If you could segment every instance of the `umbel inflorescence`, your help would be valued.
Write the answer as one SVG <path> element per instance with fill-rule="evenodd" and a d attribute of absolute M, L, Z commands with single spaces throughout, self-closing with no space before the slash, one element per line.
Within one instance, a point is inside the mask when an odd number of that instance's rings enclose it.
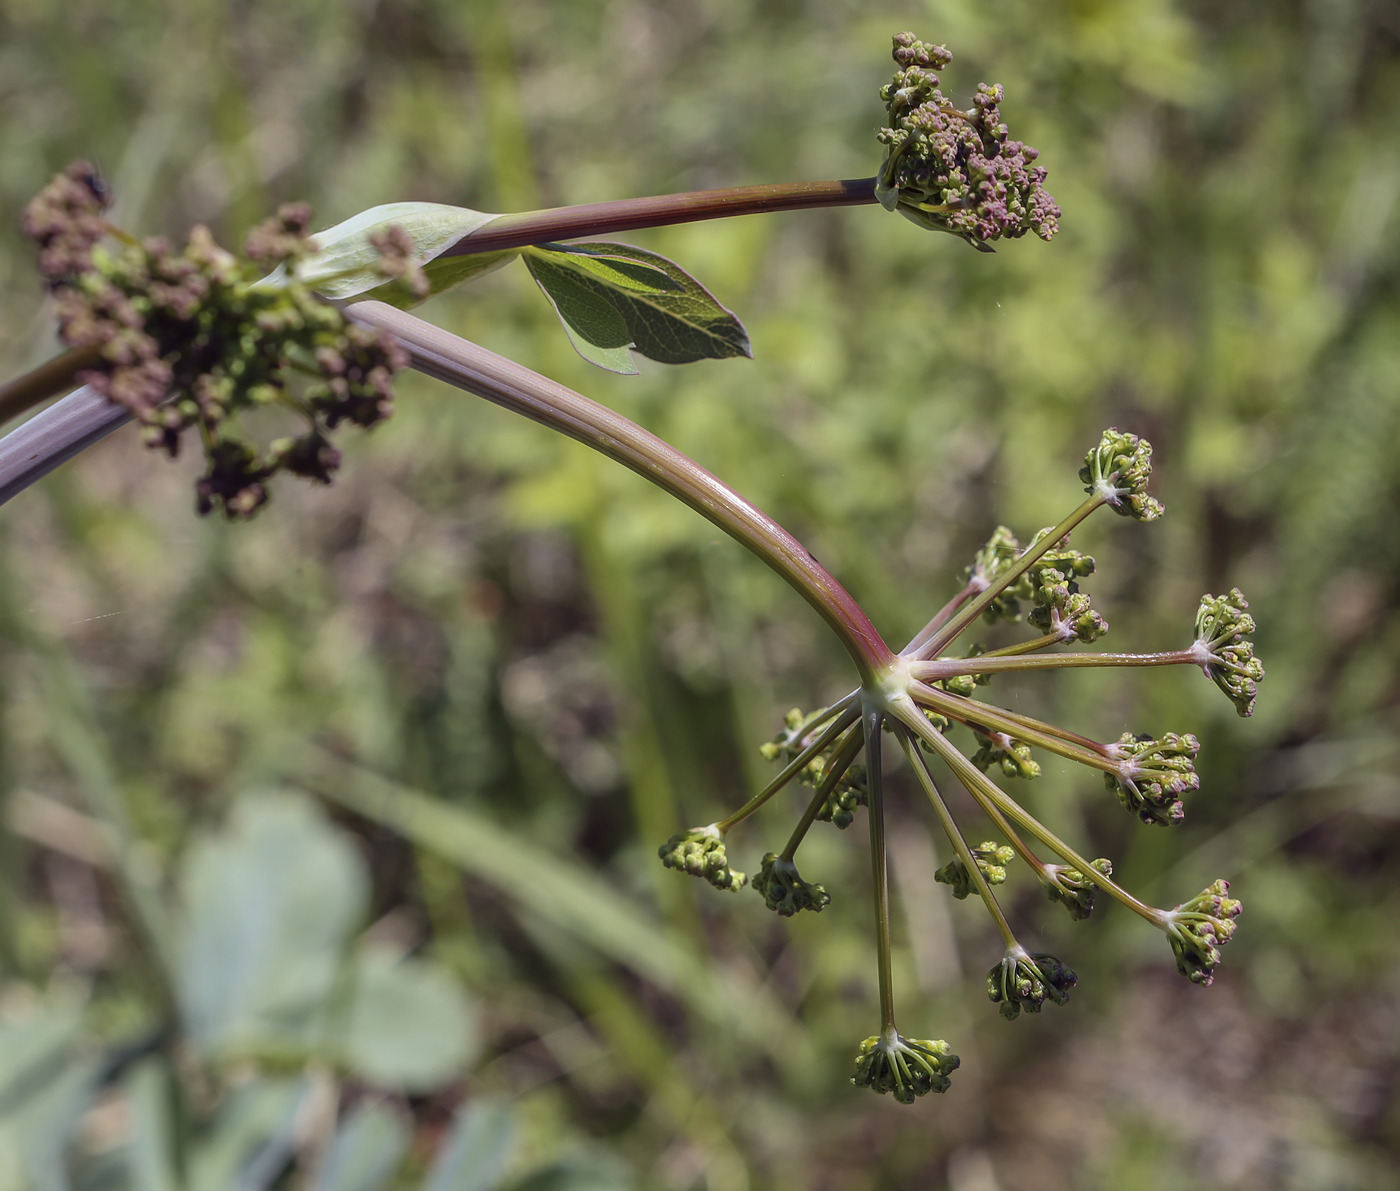
<path fill-rule="evenodd" d="M 890 980 L 888 892 L 885 868 L 881 736 L 888 731 L 902 751 L 952 848 L 953 858 L 934 875 L 960 900 L 976 892 L 995 922 L 1005 949 L 986 977 L 989 998 L 1007 1019 L 1066 1001 L 1078 977 L 1056 957 L 1029 950 L 1017 939 L 993 892 L 1018 859 L 1074 920 L 1089 918 L 1101 890 L 1167 934 L 1179 971 L 1195 984 L 1209 985 L 1242 907 L 1222 880 L 1173 909 L 1151 908 L 1114 882 L 1109 859 L 1085 857 L 1032 816 L 1003 787 L 1002 780 L 1038 777 L 1037 750 L 1076 762 L 1097 773 L 1122 806 L 1146 825 L 1171 826 L 1184 818 L 1183 796 L 1197 788 L 1195 736 L 1173 732 L 1133 735 L 1103 743 L 988 702 L 976 694 L 997 673 L 1055 668 L 1196 665 L 1248 716 L 1263 672 L 1250 639 L 1255 627 L 1239 590 L 1202 599 L 1189 642 L 1177 651 L 1143 654 L 1058 650 L 1061 646 L 1095 643 L 1109 628 L 1079 584 L 1095 572 L 1095 560 L 1070 546 L 1070 531 L 1101 506 L 1141 523 L 1159 518 L 1163 506 L 1147 492 L 1152 447 L 1136 435 L 1110 429 L 1088 454 L 1080 476 L 1088 498 L 1058 525 L 1042 530 L 1023 548 L 1011 531 L 999 526 L 966 570 L 963 586 L 900 654 L 877 667 L 856 692 L 811 714 L 793 710 L 763 754 L 784 764 L 775 778 L 749 802 L 721 821 L 678 834 L 659 850 L 663 863 L 726 890 L 741 890 L 747 878 L 732 866 L 726 848 L 727 834 L 793 781 L 812 789 L 809 805 L 781 851 L 767 853 L 751 885 L 779 915 L 821 911 L 832 900 L 825 887 L 802 879 L 795 864 L 798 848 L 819 819 L 845 829 L 865 807 L 870 821 L 882 1017 L 881 1031 L 861 1044 L 852 1081 L 908 1102 L 929 1091 L 945 1091 L 958 1061 L 943 1041 L 905 1039 L 895 1026 Z M 999 838 L 972 845 L 939 789 L 930 762 L 933 758 L 967 791 Z M 975 623 L 1025 621 L 1034 633 L 1017 644 L 989 651 L 975 645 L 959 657 L 948 651 Z M 953 728 L 969 729 L 976 748 L 955 744 Z"/>
<path fill-rule="evenodd" d="M 877 181 L 877 197 L 888 210 L 897 211 L 924 227 L 957 235 L 982 251 L 991 251 L 988 242 L 1001 238 L 1018 238 L 1030 231 L 1047 241 L 1055 234 L 1061 210 L 1043 187 L 1047 170 L 1034 164 L 1038 151 L 1011 138 L 999 112 L 1005 89 L 999 84 L 979 84 L 970 109 L 960 110 L 940 92 L 938 71 L 947 67 L 954 56 L 943 46 L 926 44 L 907 31 L 894 37 L 893 57 L 899 70 L 881 92 L 891 124 L 878 132 L 886 152 Z"/>
<path fill-rule="evenodd" d="M 388 335 L 353 325 L 336 309 L 297 281 L 297 264 L 313 252 L 309 234 L 311 211 L 305 204 L 289 204 L 248 234 L 242 259 L 218 246 L 206 227 L 196 226 L 180 252 L 160 238 L 137 240 L 106 222 L 109 192 L 89 164 L 78 161 L 54 178 L 25 208 L 23 228 L 39 245 L 39 267 L 54 297 L 60 335 L 70 347 L 89 349 L 90 362 L 75 378 L 127 408 L 143 425 L 147 444 L 175 456 L 185 430 L 197 427 L 208 465 L 195 490 L 201 514 L 220 506 L 229 518 L 248 517 L 267 501 L 269 480 L 280 470 L 327 484 L 342 458 L 328 436 L 344 420 L 368 429 L 392 414 L 392 375 L 408 358 Z M 283 407 L 302 423 L 301 433 L 276 439 L 260 450 L 239 425 L 241 415 L 264 407 Z M 391 231 L 379 246 L 385 278 L 404 274 L 407 248 Z M 278 285 L 260 283 L 276 267 L 282 266 Z"/>

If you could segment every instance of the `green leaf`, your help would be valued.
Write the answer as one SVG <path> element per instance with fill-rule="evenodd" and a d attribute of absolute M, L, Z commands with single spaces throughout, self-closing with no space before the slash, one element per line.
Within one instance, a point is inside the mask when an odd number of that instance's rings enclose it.
<path fill-rule="evenodd" d="M 332 1139 L 313 1185 L 313 1191 L 381 1191 L 390 1184 L 410 1143 L 410 1131 L 401 1113 L 382 1102 L 369 1101 L 360 1103 L 340 1125 Z"/>
<path fill-rule="evenodd" d="M 306 1079 L 257 1078 L 228 1088 L 210 1129 L 203 1131 L 189 1153 L 187 1187 L 193 1191 L 261 1191 L 280 1175 L 285 1155 L 294 1148 L 297 1116 L 303 1110 L 311 1085 Z"/>
<path fill-rule="evenodd" d="M 373 207 L 311 237 L 320 250 L 299 265 L 296 277 L 314 291 L 332 299 L 375 298 L 405 309 L 449 288 L 497 269 L 518 254 L 514 250 L 438 258 L 461 238 L 495 220 L 498 215 L 442 204 L 422 202 L 399 202 Z M 387 281 L 380 269 L 381 257 L 370 238 L 397 226 L 407 234 L 414 245 L 408 261 L 424 268 L 431 286 L 426 295 L 415 295 L 400 281 Z M 286 267 L 281 266 L 256 284 L 260 287 L 280 287 L 287 283 Z"/>
<path fill-rule="evenodd" d="M 317 1040 L 315 1028 L 335 980 L 345 943 L 361 919 L 367 900 L 367 881 L 362 862 L 346 836 L 329 825 L 312 803 L 290 795 L 267 795 L 242 799 L 222 834 L 191 849 L 185 860 L 182 885 L 187 917 L 177 956 L 177 996 L 191 1042 L 205 1054 L 272 1047 L 307 1048 Z"/>
<path fill-rule="evenodd" d="M 461 1113 L 439 1151 L 437 1158 L 421 1191 L 497 1191 L 512 1152 L 515 1128 L 513 1111 L 504 1104 L 479 1100 L 473 1102 Z"/>
<path fill-rule="evenodd" d="M 367 949 L 357 965 L 345 1058 L 351 1068 L 366 1081 L 384 1088 L 416 1093 L 431 1091 L 460 1076 L 476 1048 L 475 1024 L 471 1008 L 455 981 L 442 966 L 430 961 L 415 959 L 396 960 L 374 949 Z"/>
<path fill-rule="evenodd" d="M 504 893 L 514 904 L 683 1000 L 696 1013 L 799 1069 L 813 1061 L 810 1039 L 770 990 L 733 970 L 718 972 L 685 938 L 675 937 L 626 896 L 572 858 L 552 853 L 460 805 L 451 805 L 382 778 L 319 749 L 309 749 L 302 776 L 319 795 L 394 830 L 418 846 L 443 857 Z"/>
<path fill-rule="evenodd" d="M 40 1004 L 10 1015 L 0 1023 L 0 1188 L 56 1188 L 54 1172 L 64 1169 L 61 1157 L 76 1124 L 100 1089 L 99 1061 L 84 1057 L 79 1047 L 79 1013 L 72 1007 L 52 1011 Z"/>
<path fill-rule="evenodd" d="M 553 244 L 527 247 L 521 251 L 531 274 L 553 304 L 573 344 L 585 359 L 611 371 L 629 374 L 637 372 L 629 348 L 659 362 L 671 364 L 753 355 L 743 324 L 692 277 L 666 257 L 621 243 L 596 242 L 569 245 Z"/>
<path fill-rule="evenodd" d="M 130 1106 L 130 1143 L 127 1153 L 127 1163 L 132 1186 L 147 1191 L 178 1191 L 181 1183 L 176 1162 L 176 1124 L 174 1110 L 176 1092 L 171 1071 L 163 1059 L 151 1056 L 136 1063 L 124 1078 Z"/>

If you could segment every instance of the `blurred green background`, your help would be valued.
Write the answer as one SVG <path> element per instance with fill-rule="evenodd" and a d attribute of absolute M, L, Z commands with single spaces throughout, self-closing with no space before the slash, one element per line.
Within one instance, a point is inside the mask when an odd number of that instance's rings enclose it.
<path fill-rule="evenodd" d="M 1121 650 L 1181 645 L 1201 593 L 1240 586 L 1252 602 L 1269 676 L 1249 722 L 1193 672 L 1073 672 L 992 688 L 998 699 L 1105 740 L 1125 730 L 1199 734 L 1202 784 L 1178 830 L 1143 829 L 1089 776 L 1050 763 L 1026 801 L 1149 900 L 1170 906 L 1224 875 L 1247 909 L 1212 989 L 1180 980 L 1163 939 L 1110 904 L 1074 925 L 1014 869 L 1007 897 L 1017 927 L 1081 974 L 1070 1005 L 1008 1024 L 987 1003 L 981 975 L 1000 952 L 984 913 L 931 881 L 946 852 L 904 771 L 893 774 L 896 992 L 906 1033 L 947 1038 L 964 1060 L 950 1093 L 904 1108 L 846 1083 L 856 1044 L 877 1025 L 864 827 L 812 836 L 802 870 L 834 893 L 829 911 L 780 923 L 748 891 L 733 897 L 661 870 L 654 850 L 671 832 L 734 808 L 766 777 L 757 750 L 794 702 L 808 708 L 847 689 L 850 665 L 806 605 L 707 523 L 582 446 L 413 374 L 391 423 L 352 445 L 333 489 L 284 484 L 251 526 L 193 516 L 194 458 L 168 464 L 123 430 L 0 511 L 0 1189 L 314 1188 L 1021 1189 L 1388 1188 L 1400 1163 L 1400 784 L 1397 780 L 1400 374 L 1400 6 L 1388 0 L 945 0 L 879 6 L 847 0 L 386 0 L 187 3 L 0 1 L 0 361 L 9 376 L 54 352 L 51 323 L 16 216 L 52 171 L 87 156 L 111 179 L 124 227 L 179 236 L 199 221 L 230 245 L 280 201 L 308 199 L 322 227 L 377 202 L 413 198 L 505 211 L 705 187 L 873 174 L 890 35 L 906 27 L 955 51 L 944 89 L 965 103 L 979 80 L 1004 82 L 1011 133 L 1039 147 L 1065 218 L 1055 242 L 1020 241 L 989 257 L 869 207 L 696 225 L 622 237 L 678 259 L 748 322 L 756 358 L 612 377 L 580 362 L 518 264 L 425 308 L 425 315 L 618 408 L 675 443 L 787 524 L 849 586 L 892 642 L 901 642 L 955 589 L 960 569 L 998 521 L 1026 536 L 1072 507 L 1081 455 L 1110 423 L 1150 437 L 1167 519 L 1145 527 L 1103 517 L 1078 535 L 1101 565 L 1091 588 Z M 731 838 L 742 869 L 786 837 L 797 794 Z"/>

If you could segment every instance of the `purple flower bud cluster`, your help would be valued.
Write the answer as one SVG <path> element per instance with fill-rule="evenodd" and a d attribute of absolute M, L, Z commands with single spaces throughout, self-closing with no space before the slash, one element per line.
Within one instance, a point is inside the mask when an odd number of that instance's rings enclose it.
<path fill-rule="evenodd" d="M 926 45 L 907 32 L 895 36 L 893 56 L 899 69 L 880 93 L 892 123 L 877 133 L 886 153 L 877 182 L 877 196 L 888 209 L 896 210 L 922 226 L 960 236 L 979 250 L 990 251 L 989 242 L 1002 238 L 1018 238 L 1032 231 L 1047 242 L 1057 232 L 1060 209 L 1043 187 L 1047 171 L 1034 163 L 1039 155 L 1035 149 L 1008 138 L 1008 130 L 999 113 L 1005 92 L 1000 84 L 979 84 L 971 109 L 963 112 L 942 95 L 936 70 L 948 66 L 953 56 L 943 47 Z"/>
<path fill-rule="evenodd" d="M 1185 812 L 1180 795 L 1199 789 L 1200 782 L 1193 766 L 1201 745 L 1195 735 L 1170 733 L 1159 739 L 1125 732 L 1118 741 L 1107 746 L 1107 753 L 1118 762 L 1114 771 L 1105 773 L 1105 786 L 1115 794 L 1124 807 L 1146 824 L 1168 826 L 1182 822 Z"/>
<path fill-rule="evenodd" d="M 343 420 L 368 428 L 392 414 L 392 373 L 407 364 L 407 355 L 387 334 L 359 328 L 296 281 L 296 263 L 314 251 L 309 235 L 311 208 L 290 203 L 248 233 L 243 261 L 217 244 L 208 229 L 196 226 L 178 253 L 161 237 L 138 241 L 111 228 L 102 217 L 110 197 L 90 165 L 78 162 L 57 176 L 25 209 L 24 228 L 40 247 L 39 264 L 54 299 L 61 337 L 69 346 L 96 349 L 96 361 L 76 378 L 129 410 L 143 425 L 146 443 L 175 457 L 184 431 L 198 426 L 209 466 L 196 485 L 196 504 L 201 515 L 220 507 L 229 518 L 248 517 L 268 500 L 268 480 L 280 470 L 327 484 L 342 459 L 325 435 Z M 308 422 L 305 432 L 259 449 L 235 428 L 239 413 L 277 403 Z M 386 250 L 402 276 L 408 250 L 400 237 L 386 237 Z M 291 280 L 283 285 L 257 284 L 264 273 L 280 264 Z M 315 376 L 314 382 L 293 381 L 298 374 Z"/>
<path fill-rule="evenodd" d="M 1232 938 L 1236 928 L 1236 921 L 1242 910 L 1242 902 L 1228 896 L 1229 884 L 1224 880 L 1217 880 L 1194 898 L 1164 915 L 1166 929 L 1180 972 L 1194 983 L 1207 986 L 1213 982 L 1214 972 L 1220 961 L 1220 948 Z"/>

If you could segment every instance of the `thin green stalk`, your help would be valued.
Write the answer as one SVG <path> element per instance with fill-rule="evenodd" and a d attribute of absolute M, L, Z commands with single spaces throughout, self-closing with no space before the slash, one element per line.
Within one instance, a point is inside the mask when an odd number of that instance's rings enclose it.
<path fill-rule="evenodd" d="M 1028 657 L 981 655 L 969 658 L 956 658 L 911 662 L 909 671 L 917 678 L 930 681 L 971 674 L 986 674 L 1049 669 L 1135 666 L 1140 667 L 1189 664 L 1201 665 L 1195 650 L 1189 649 L 1143 654 L 1121 653 L 1068 653 Z"/>
<path fill-rule="evenodd" d="M 1016 644 L 989 651 L 978 656 L 984 658 L 1018 656 L 1037 651 L 1059 643 L 1063 643 L 1065 639 L 1057 633 L 1051 633 Z"/>
<path fill-rule="evenodd" d="M 994 784 L 922 717 L 918 715 L 905 724 L 930 744 L 979 803 L 994 805 L 1012 820 L 1117 900 L 1156 926 L 1161 927 L 1160 913 L 1139 900 L 1094 868 L 1090 862 L 1043 825 Z"/>
<path fill-rule="evenodd" d="M 556 241 L 613 234 L 617 232 L 744 215 L 803 209 L 876 203 L 874 178 L 855 180 L 819 181 L 771 184 L 652 196 L 502 215 L 456 242 L 443 256 L 479 254 Z"/>
<path fill-rule="evenodd" d="M 942 798 L 922 757 L 906 731 L 901 724 L 897 729 L 897 736 L 908 760 L 926 794 L 932 803 L 941 825 L 959 859 L 967 870 L 982 900 L 992 917 L 1008 950 L 1019 945 L 971 850 Z"/>
<path fill-rule="evenodd" d="M 888 871 L 883 804 L 882 758 L 880 752 L 883 713 L 877 709 L 866 709 L 863 716 L 864 741 L 867 754 L 869 829 L 877 945 L 877 958 L 882 1034 L 890 1036 L 896 1029 L 893 1001 Z"/>
<path fill-rule="evenodd" d="M 828 771 L 820 782 L 801 819 L 790 836 L 780 856 L 781 860 L 792 861 L 798 848 L 826 802 L 831 791 L 844 775 L 864 743 L 861 733 L 851 731 L 846 739 L 838 747 Z"/>
<path fill-rule="evenodd" d="M 969 599 L 976 593 L 972 585 L 968 584 L 942 607 L 907 645 L 902 652 L 902 656 L 914 656 L 936 631 L 943 626 L 954 613 Z"/>
<path fill-rule="evenodd" d="M 754 813 L 831 743 L 844 730 L 854 724 L 859 714 L 852 711 L 839 717 L 815 740 L 786 765 L 780 773 L 743 806 L 715 825 L 722 835 Z"/>
<path fill-rule="evenodd" d="M 388 330 L 408 352 L 416 369 L 526 416 L 585 444 L 632 469 L 706 517 L 770 566 L 807 600 L 842 641 L 860 673 L 862 685 L 872 684 L 896 658 L 854 599 L 793 536 L 755 506 L 669 444 L 614 411 L 499 355 L 379 301 L 362 301 L 345 307 L 347 318 L 364 325 Z"/>
<path fill-rule="evenodd" d="M 966 606 L 932 638 L 906 656 L 920 660 L 938 655 L 977 619 L 987 607 L 1041 557 L 1055 546 L 1086 518 L 1105 503 L 1103 496 L 1092 494 L 1063 520 L 1042 537 L 1039 543 L 1023 552 L 1013 564 Z"/>
<path fill-rule="evenodd" d="M 1107 757 L 1100 746 L 1081 737 L 1069 740 L 1050 725 L 1008 712 L 991 705 L 972 700 L 917 682 L 911 685 L 911 695 L 920 703 L 968 727 L 994 730 L 1006 733 L 1025 743 L 1037 746 L 1064 758 L 1107 772 L 1116 771 L 1117 765 Z"/>

